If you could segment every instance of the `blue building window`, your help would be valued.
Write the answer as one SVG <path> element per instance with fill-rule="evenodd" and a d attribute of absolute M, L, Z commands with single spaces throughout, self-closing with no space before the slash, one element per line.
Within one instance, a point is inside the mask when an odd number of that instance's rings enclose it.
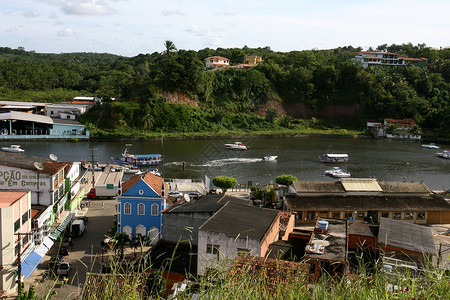
<path fill-rule="evenodd" d="M 156 204 L 152 204 L 151 209 L 151 215 L 153 216 L 157 216 L 158 214 L 158 205 Z"/>
<path fill-rule="evenodd" d="M 138 204 L 138 215 L 145 215 L 145 205 L 143 203 L 139 203 L 141 204 Z"/>
<path fill-rule="evenodd" d="M 131 204 L 129 203 L 125 203 L 124 206 L 124 214 L 129 215 L 131 214 Z"/>

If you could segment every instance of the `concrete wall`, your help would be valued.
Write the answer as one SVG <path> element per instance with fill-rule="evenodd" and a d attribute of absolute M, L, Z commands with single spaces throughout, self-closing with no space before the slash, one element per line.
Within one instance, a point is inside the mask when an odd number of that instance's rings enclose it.
<path fill-rule="evenodd" d="M 197 275 L 203 275 L 210 268 L 222 270 L 226 270 L 230 262 L 238 256 L 238 249 L 246 249 L 250 251 L 250 255 L 261 257 L 261 246 L 259 241 L 249 239 L 230 237 L 223 233 L 212 232 L 203 230 L 199 230 L 198 237 L 198 242 Z M 219 254 L 213 254 L 207 253 L 207 244 L 218 245 L 219 247 Z"/>
<path fill-rule="evenodd" d="M 162 238 L 167 241 L 174 242 L 189 242 L 193 244 L 198 244 L 198 228 L 212 216 L 212 213 L 163 213 L 163 231 Z"/>

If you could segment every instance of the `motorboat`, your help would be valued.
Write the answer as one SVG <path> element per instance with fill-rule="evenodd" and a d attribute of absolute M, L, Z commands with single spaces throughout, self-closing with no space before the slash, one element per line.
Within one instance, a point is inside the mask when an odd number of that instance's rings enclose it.
<path fill-rule="evenodd" d="M 325 175 L 332 175 L 336 172 L 341 171 L 341 168 L 339 167 L 334 167 L 331 169 L 329 169 L 325 171 L 324 172 Z"/>
<path fill-rule="evenodd" d="M 161 176 L 161 174 L 157 168 L 150 168 L 148 172 L 152 174 L 157 176 Z"/>
<path fill-rule="evenodd" d="M 160 164 L 162 160 L 162 156 L 159 154 L 147 154 L 137 155 L 128 153 L 128 148 L 125 148 L 123 153 L 122 153 L 121 157 L 111 157 L 113 163 L 124 166 L 124 165 L 141 166 L 148 166 Z"/>
<path fill-rule="evenodd" d="M 422 144 L 421 147 L 427 149 L 439 149 L 440 147 L 439 145 L 438 147 L 435 143 L 431 143 L 429 144 Z"/>
<path fill-rule="evenodd" d="M 249 148 L 249 147 L 245 145 L 241 142 L 235 142 L 232 144 L 225 144 L 226 149 L 233 150 L 248 150 Z"/>
<path fill-rule="evenodd" d="M 335 172 L 330 175 L 337 178 L 347 178 L 351 176 L 350 172 L 349 172 L 346 170 L 339 170 Z"/>
<path fill-rule="evenodd" d="M 130 174 L 139 175 L 143 173 L 143 171 L 141 171 L 138 167 L 132 166 L 134 167 L 126 168 L 125 167 L 124 173 Z"/>
<path fill-rule="evenodd" d="M 20 146 L 21 145 L 12 145 L 9 147 L 1 147 L 1 150 L 6 152 L 17 153 L 21 153 L 25 151 L 26 150 L 21 149 Z"/>
<path fill-rule="evenodd" d="M 343 163 L 348 162 L 349 158 L 348 154 L 324 154 L 321 156 L 319 156 L 319 160 L 322 162 L 327 163 Z"/>
<path fill-rule="evenodd" d="M 277 159 L 278 157 L 279 156 L 270 155 L 266 155 L 261 158 L 265 161 L 273 161 Z"/>
<path fill-rule="evenodd" d="M 450 159 L 450 150 L 443 150 L 443 152 L 437 153 L 436 152 L 436 156 L 447 159 Z"/>

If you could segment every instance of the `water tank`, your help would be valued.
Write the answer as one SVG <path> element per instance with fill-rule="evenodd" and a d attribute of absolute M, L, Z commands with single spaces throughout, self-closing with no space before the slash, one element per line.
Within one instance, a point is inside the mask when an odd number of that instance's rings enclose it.
<path fill-rule="evenodd" d="M 319 229 L 323 230 L 327 230 L 329 222 L 328 221 L 324 221 L 320 220 L 319 222 L 318 220 L 318 225 Z"/>

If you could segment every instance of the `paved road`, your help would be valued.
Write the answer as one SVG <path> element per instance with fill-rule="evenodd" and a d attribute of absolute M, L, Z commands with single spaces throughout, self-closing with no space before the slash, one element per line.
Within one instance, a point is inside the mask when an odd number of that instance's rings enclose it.
<path fill-rule="evenodd" d="M 116 209 L 116 199 L 107 199 L 103 200 L 93 200 L 90 207 L 83 210 L 79 211 L 78 215 L 85 214 L 88 218 L 88 222 L 86 225 L 86 230 L 82 237 L 73 237 L 73 248 L 69 255 L 64 257 L 64 261 L 71 262 L 73 270 L 70 273 L 68 284 L 62 284 L 54 277 L 42 283 L 38 282 L 42 277 L 42 273 L 47 269 L 49 257 L 58 251 L 58 242 L 53 246 L 30 278 L 24 281 L 26 291 L 31 284 L 36 285 L 36 289 L 39 294 L 46 293 L 50 286 L 59 293 L 52 298 L 55 299 L 74 299 L 81 294 L 86 277 L 86 272 L 99 272 L 102 260 L 101 249 L 101 242 L 113 225 L 113 219 Z M 102 202 L 104 202 L 104 209 L 102 209 Z"/>

